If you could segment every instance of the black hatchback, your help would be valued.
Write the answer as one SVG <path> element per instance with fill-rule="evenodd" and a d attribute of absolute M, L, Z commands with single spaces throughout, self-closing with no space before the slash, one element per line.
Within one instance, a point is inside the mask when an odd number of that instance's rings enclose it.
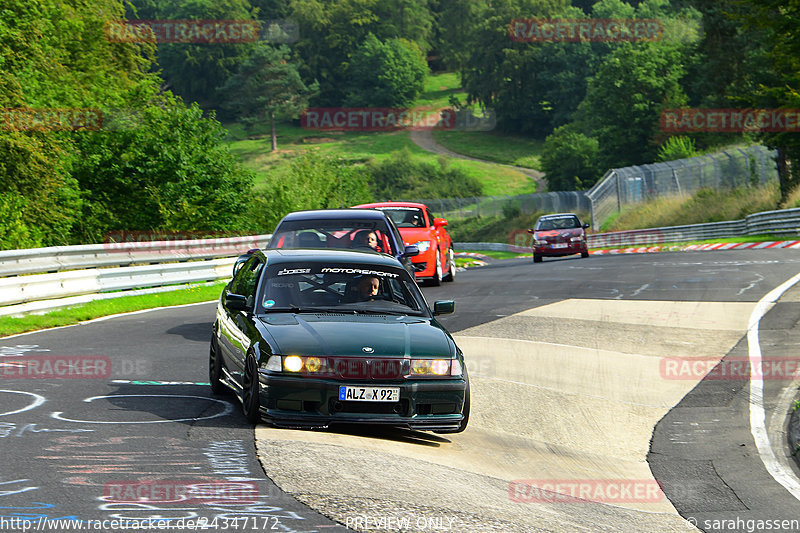
<path fill-rule="evenodd" d="M 410 258 L 419 254 L 418 246 L 405 246 L 403 239 L 393 222 L 384 211 L 370 209 L 325 209 L 293 212 L 285 216 L 277 225 L 269 244 L 268 249 L 316 248 L 321 249 L 348 249 L 362 251 L 373 251 L 389 255 L 399 260 L 413 276 L 414 270 Z"/>

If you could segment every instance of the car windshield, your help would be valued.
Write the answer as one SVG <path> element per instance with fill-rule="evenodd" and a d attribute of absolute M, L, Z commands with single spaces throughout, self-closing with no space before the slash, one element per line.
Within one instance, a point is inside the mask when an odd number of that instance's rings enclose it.
<path fill-rule="evenodd" d="M 343 220 L 306 219 L 285 221 L 279 225 L 270 241 L 269 248 L 328 248 L 374 250 L 396 256 L 397 252 L 391 245 L 391 241 L 388 237 L 388 226 L 384 220 Z"/>
<path fill-rule="evenodd" d="M 581 226 L 580 222 L 577 217 L 571 216 L 542 219 L 537 223 L 536 230 L 550 230 L 567 229 L 580 228 Z"/>
<path fill-rule="evenodd" d="M 283 312 L 336 312 L 390 314 L 426 316 L 427 308 L 415 282 L 404 269 L 391 267 L 356 264 L 335 264 L 303 262 L 294 264 L 282 264 L 270 266 L 262 278 L 260 293 L 260 313 Z"/>
<path fill-rule="evenodd" d="M 421 227 L 425 227 L 424 217 L 422 209 L 413 207 L 393 207 L 391 208 L 379 208 L 389 216 L 398 228 Z"/>

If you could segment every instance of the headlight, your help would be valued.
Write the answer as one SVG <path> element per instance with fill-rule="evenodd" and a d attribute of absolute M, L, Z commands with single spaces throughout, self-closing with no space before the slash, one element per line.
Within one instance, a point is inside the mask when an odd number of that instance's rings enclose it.
<path fill-rule="evenodd" d="M 582 237 L 573 237 L 569 240 L 572 242 L 580 242 L 582 239 Z"/>
<path fill-rule="evenodd" d="M 410 377 L 430 377 L 451 375 L 451 359 L 411 359 Z"/>
<path fill-rule="evenodd" d="M 431 242 L 426 240 L 422 241 L 418 241 L 417 243 L 414 243 L 418 248 L 420 252 L 424 252 L 428 250 L 430 248 Z"/>
<path fill-rule="evenodd" d="M 300 356 L 290 355 L 285 358 L 283 362 L 283 366 L 286 371 L 293 372 L 299 372 L 303 369 L 304 363 L 303 359 Z"/>
<path fill-rule="evenodd" d="M 547 244 L 547 241 L 545 240 L 541 240 L 537 239 L 533 242 L 538 246 L 542 246 Z"/>

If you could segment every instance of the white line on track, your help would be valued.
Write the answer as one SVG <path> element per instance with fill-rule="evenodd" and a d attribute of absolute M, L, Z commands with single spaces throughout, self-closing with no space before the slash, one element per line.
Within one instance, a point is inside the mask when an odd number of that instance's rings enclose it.
<path fill-rule="evenodd" d="M 747 334 L 751 372 L 750 391 L 750 421 L 751 431 L 762 461 L 770 475 L 797 499 L 800 500 L 800 483 L 794 475 L 792 471 L 779 461 L 771 447 L 765 421 L 766 415 L 764 408 L 764 385 L 762 373 L 752 371 L 760 366 L 762 356 L 759 341 L 758 329 L 761 318 L 765 315 L 771 304 L 778 300 L 784 293 L 800 281 L 800 273 L 793 277 L 771 291 L 758 302 L 750 317 Z"/>

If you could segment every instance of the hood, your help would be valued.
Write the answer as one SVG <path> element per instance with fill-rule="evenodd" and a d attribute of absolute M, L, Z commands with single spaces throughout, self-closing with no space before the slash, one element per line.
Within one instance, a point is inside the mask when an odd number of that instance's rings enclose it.
<path fill-rule="evenodd" d="M 344 357 L 362 356 L 394 358 L 415 357 L 436 357 L 449 358 L 455 355 L 448 337 L 441 328 L 431 324 L 430 319 L 423 317 L 335 314 L 287 314 L 282 313 L 260 317 L 261 322 L 268 326 L 269 333 L 275 343 L 275 353 L 299 355 L 320 355 Z M 372 348 L 371 352 L 364 351 L 364 347 Z"/>

